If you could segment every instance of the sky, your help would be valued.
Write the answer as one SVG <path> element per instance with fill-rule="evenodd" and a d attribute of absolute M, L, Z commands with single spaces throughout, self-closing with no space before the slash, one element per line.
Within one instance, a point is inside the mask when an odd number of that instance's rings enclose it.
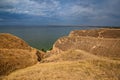
<path fill-rule="evenodd" d="M 88 25 L 93 26 L 91 25 L 98 26 L 120 26 L 120 0 L 0 0 L 0 25 Z"/>

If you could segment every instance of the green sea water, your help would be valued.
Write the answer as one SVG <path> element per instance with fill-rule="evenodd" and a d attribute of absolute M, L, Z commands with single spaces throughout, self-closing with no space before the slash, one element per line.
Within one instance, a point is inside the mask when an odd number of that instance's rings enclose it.
<path fill-rule="evenodd" d="M 70 32 L 70 31 L 74 30 L 89 29 L 90 29 L 90 27 L 86 27 L 76 26 L 78 27 L 72 26 L 29 26 L 31 27 L 27 26 L 28 27 L 24 26 L 18 26 L 10 27 L 12 26 L 8 27 L 10 26 L 5 27 L 7 26 L 2 27 L 4 26 L 0 27 L 0 33 L 10 33 L 21 38 L 25 41 L 31 46 L 38 49 L 43 49 L 47 50 L 51 48 L 52 48 L 52 46 L 58 38 L 62 37 L 63 36 L 67 36 Z"/>

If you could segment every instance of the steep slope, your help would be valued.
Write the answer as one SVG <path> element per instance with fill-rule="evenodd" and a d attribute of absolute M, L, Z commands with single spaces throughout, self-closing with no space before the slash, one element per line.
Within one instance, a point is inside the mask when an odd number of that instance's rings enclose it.
<path fill-rule="evenodd" d="M 32 48 L 32 47 L 29 46 L 26 42 L 19 38 L 10 34 L 7 34 L 3 33 L 5 34 L 0 34 L 0 77 L 8 74 L 13 71 L 17 69 L 23 68 L 34 64 L 38 62 L 37 61 L 38 58 L 36 54 L 37 50 Z"/>
<path fill-rule="evenodd" d="M 37 56 L 35 54 L 36 51 L 21 50 L 19 49 L 0 49 L 0 75 L 5 75 L 17 69 L 23 68 L 34 64 L 37 62 Z"/>
<path fill-rule="evenodd" d="M 98 29 L 96 30 L 77 30 L 73 31 L 68 35 L 70 36 L 63 37 L 57 40 L 53 46 L 53 50 L 50 52 L 55 53 L 59 53 L 70 50 L 71 49 L 78 49 L 83 50 L 90 53 L 100 56 L 108 57 L 118 59 L 120 58 L 120 54 L 119 56 L 120 52 L 120 29 Z"/>

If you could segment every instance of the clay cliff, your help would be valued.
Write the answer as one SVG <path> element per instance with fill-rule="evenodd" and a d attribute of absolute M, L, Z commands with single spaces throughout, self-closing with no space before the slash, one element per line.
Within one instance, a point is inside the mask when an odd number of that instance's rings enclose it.
<path fill-rule="evenodd" d="M 103 29 L 99 29 L 85 30 L 77 30 L 71 31 L 69 35 L 61 38 L 57 40 L 53 46 L 53 51 L 52 49 L 51 53 L 61 53 L 66 51 L 71 50 L 77 49 L 85 51 L 95 55 L 100 56 L 112 58 L 115 59 L 113 58 L 117 59 L 120 58 L 120 54 L 119 56 L 120 50 L 120 29 L 104 28 Z"/>

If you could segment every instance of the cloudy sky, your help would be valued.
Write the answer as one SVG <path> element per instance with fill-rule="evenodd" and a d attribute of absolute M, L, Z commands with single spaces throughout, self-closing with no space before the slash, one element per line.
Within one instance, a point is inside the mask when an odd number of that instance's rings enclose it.
<path fill-rule="evenodd" d="M 120 0 L 0 0 L 0 25 L 102 25 L 107 26 L 105 25 L 116 26 L 120 26 Z"/>

